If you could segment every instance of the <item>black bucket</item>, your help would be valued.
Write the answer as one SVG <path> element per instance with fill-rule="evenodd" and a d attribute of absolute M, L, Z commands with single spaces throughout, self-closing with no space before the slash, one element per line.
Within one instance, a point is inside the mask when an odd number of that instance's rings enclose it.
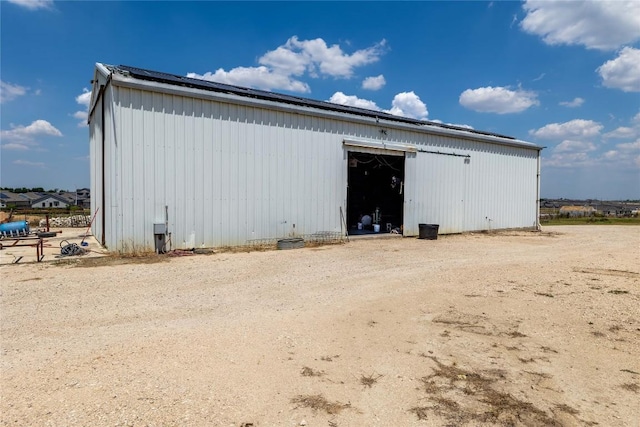
<path fill-rule="evenodd" d="M 419 239 L 436 240 L 438 234 L 439 224 L 419 224 Z"/>

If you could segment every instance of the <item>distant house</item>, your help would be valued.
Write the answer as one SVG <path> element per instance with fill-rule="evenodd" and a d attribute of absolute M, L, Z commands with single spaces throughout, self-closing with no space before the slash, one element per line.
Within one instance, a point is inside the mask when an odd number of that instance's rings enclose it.
<path fill-rule="evenodd" d="M 62 191 L 57 193 L 57 195 L 65 199 L 69 205 L 75 205 L 77 200 L 77 196 L 75 192 L 62 192 Z"/>
<path fill-rule="evenodd" d="M 591 206 L 574 206 L 568 205 L 570 206 L 562 206 L 559 211 L 559 214 L 572 217 L 578 217 L 591 216 L 596 213 L 596 209 Z"/>
<path fill-rule="evenodd" d="M 2 191 L 0 194 L 0 208 L 26 208 L 30 207 L 33 201 L 38 198 L 42 197 L 42 195 L 37 193 L 15 193 L 7 191 Z"/>
<path fill-rule="evenodd" d="M 6 191 L 2 191 L 0 194 L 0 208 L 8 208 L 19 207 L 19 205 L 24 205 L 28 202 L 24 198 L 20 198 L 18 194 Z"/>
<path fill-rule="evenodd" d="M 86 188 L 79 188 L 81 189 L 76 189 L 76 194 L 79 199 L 84 199 L 90 197 L 90 189 Z"/>
<path fill-rule="evenodd" d="M 87 188 L 82 188 L 80 189 L 76 189 L 76 205 L 80 206 L 87 209 L 90 209 L 90 204 L 91 200 L 90 195 L 90 190 Z"/>
<path fill-rule="evenodd" d="M 32 208 L 66 208 L 74 203 L 69 201 L 66 197 L 56 194 L 47 194 L 34 201 L 31 205 Z"/>

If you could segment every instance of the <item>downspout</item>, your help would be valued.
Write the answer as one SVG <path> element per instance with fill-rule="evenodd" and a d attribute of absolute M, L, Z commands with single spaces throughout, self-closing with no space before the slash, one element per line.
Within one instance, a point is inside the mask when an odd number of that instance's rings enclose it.
<path fill-rule="evenodd" d="M 540 149 L 537 156 L 537 168 L 536 191 L 536 223 L 535 221 L 536 230 L 541 231 L 540 216 L 540 187 L 541 165 L 541 158 L 540 154 L 542 149 Z"/>
<path fill-rule="evenodd" d="M 104 93 L 105 85 L 101 85 L 100 89 L 101 101 L 101 125 L 102 129 L 101 136 L 102 141 L 101 170 L 101 181 L 102 185 L 101 198 L 101 207 L 102 205 L 101 216 L 102 229 L 101 238 L 101 245 L 104 247 L 106 243 L 106 213 L 105 178 L 105 112 Z"/>

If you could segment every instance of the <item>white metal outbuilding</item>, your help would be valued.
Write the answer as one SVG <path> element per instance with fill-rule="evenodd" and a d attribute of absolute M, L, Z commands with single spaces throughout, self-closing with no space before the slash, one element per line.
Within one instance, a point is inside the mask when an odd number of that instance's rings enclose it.
<path fill-rule="evenodd" d="M 381 214 L 381 222 L 401 229 L 404 236 L 417 236 L 420 223 L 439 224 L 440 234 L 493 229 L 532 229 L 538 227 L 540 155 L 541 147 L 505 136 L 395 116 L 385 113 L 227 85 L 124 66 L 96 64 L 89 117 L 90 141 L 92 213 L 98 211 L 92 227 L 94 235 L 111 251 L 153 250 L 157 233 L 167 232 L 173 247 L 210 247 L 242 245 L 252 241 L 327 232 L 344 233 L 355 228 L 357 215 L 373 213 L 373 204 L 387 203 Z M 378 181 L 368 190 L 353 196 L 356 187 L 368 188 L 365 180 L 376 176 Z M 380 202 L 374 199 L 385 192 L 392 194 Z"/>

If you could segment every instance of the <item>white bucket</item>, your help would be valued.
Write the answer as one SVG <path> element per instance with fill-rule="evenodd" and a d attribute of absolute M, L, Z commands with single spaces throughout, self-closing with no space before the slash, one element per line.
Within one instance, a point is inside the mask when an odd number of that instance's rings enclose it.
<path fill-rule="evenodd" d="M 358 230 L 362 230 L 363 228 L 363 224 L 359 222 L 358 224 L 357 222 L 357 228 Z"/>
<path fill-rule="evenodd" d="M 374 224 L 373 227 L 375 233 L 379 233 L 380 231 L 380 225 L 378 224 Z"/>

